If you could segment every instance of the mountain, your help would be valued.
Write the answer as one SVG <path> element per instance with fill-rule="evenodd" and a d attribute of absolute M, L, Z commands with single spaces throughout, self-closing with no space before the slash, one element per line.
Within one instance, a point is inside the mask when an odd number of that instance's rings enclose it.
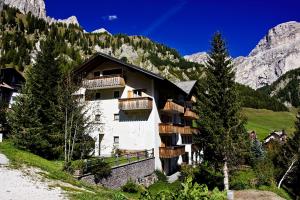
<path fill-rule="evenodd" d="M 56 47 L 55 48 L 59 58 L 66 67 L 74 67 L 79 64 L 92 55 L 97 52 L 105 53 L 129 63 L 134 64 L 161 75 L 173 81 L 195 79 L 197 79 L 202 76 L 202 65 L 195 63 L 186 61 L 176 50 L 155 42 L 146 37 L 140 36 L 130 36 L 123 34 L 112 35 L 104 29 L 97 30 L 92 33 L 85 32 L 80 26 L 68 26 L 62 23 L 50 23 L 42 19 L 29 14 L 22 14 L 16 9 L 8 6 L 4 6 L 4 11 L 1 15 L 1 21 L 0 25 L 1 29 L 0 36 L 3 42 L 0 42 L 0 65 L 7 67 L 15 67 L 21 71 L 26 70 L 27 66 L 32 66 L 35 62 L 37 53 L 40 51 L 40 45 L 45 38 L 50 35 L 54 38 Z"/>
<path fill-rule="evenodd" d="M 72 16 L 66 19 L 57 19 L 59 20 L 49 17 L 46 13 L 46 9 L 44 0 L 4 0 L 4 4 L 17 9 L 22 13 L 24 14 L 28 14 L 29 12 L 34 16 L 38 18 L 43 19 L 49 23 L 63 23 L 68 25 L 73 24 L 80 26 L 76 17 L 77 16 Z"/>
<path fill-rule="evenodd" d="M 106 30 L 107 29 L 101 28 L 96 30 L 95 30 L 90 33 L 106 33 L 110 35 L 113 35 Z"/>
<path fill-rule="evenodd" d="M 300 105 L 300 68 L 289 71 L 289 72 L 286 73 L 273 83 L 269 86 L 266 86 L 259 89 L 259 91 L 269 94 L 269 95 L 278 99 L 287 106 L 290 107 L 290 106 L 299 107 Z"/>
<path fill-rule="evenodd" d="M 270 85 L 271 84 L 284 74 L 289 71 L 300 67 L 300 23 L 295 21 L 282 23 L 269 30 L 265 37 L 263 37 L 247 57 L 238 57 L 233 60 L 236 70 L 236 82 L 249 86 L 254 89 L 260 88 L 266 85 Z M 195 61 L 199 63 L 203 63 L 205 59 L 205 53 L 201 52 L 200 54 L 194 54 L 190 56 L 184 56 L 190 61 Z"/>
<path fill-rule="evenodd" d="M 205 64 L 205 63 L 207 60 L 208 54 L 205 52 L 200 52 L 193 54 L 184 56 L 185 59 L 191 62 L 195 62 L 201 64 Z"/>

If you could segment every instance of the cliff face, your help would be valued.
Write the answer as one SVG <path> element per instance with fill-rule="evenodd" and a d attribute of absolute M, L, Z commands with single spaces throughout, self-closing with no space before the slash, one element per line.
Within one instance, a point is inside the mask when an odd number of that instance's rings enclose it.
<path fill-rule="evenodd" d="M 251 52 L 248 57 L 239 57 L 234 60 L 234 64 L 236 65 L 236 81 L 245 85 L 247 85 L 255 89 L 271 84 L 284 74 L 289 71 L 300 67 L 300 23 L 292 21 L 292 22 L 283 23 L 269 30 L 266 36 L 262 39 L 261 39 L 257 45 Z"/>
<path fill-rule="evenodd" d="M 78 21 L 76 17 L 77 16 L 72 16 L 66 19 L 55 19 L 48 16 L 47 17 L 45 4 L 44 0 L 4 0 L 4 4 L 8 5 L 11 7 L 13 7 L 19 9 L 21 13 L 26 14 L 27 14 L 30 12 L 35 16 L 39 18 L 43 19 L 50 23 L 59 23 L 59 22 L 67 24 L 67 25 L 72 24 L 79 25 Z"/>
<path fill-rule="evenodd" d="M 279 25 L 269 30 L 266 36 L 262 38 L 256 46 L 247 57 L 238 57 L 233 60 L 236 70 L 236 81 L 242 84 L 249 86 L 254 89 L 260 88 L 266 85 L 270 85 L 286 72 L 300 67 L 300 22 L 291 21 Z M 186 59 L 193 62 L 204 63 L 207 59 L 207 54 L 202 52 L 186 56 L 185 57 Z"/>

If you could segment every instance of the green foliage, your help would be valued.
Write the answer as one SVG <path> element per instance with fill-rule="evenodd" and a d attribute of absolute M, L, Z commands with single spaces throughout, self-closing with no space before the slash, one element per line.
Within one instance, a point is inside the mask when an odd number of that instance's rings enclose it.
<path fill-rule="evenodd" d="M 101 179 L 106 178 L 111 175 L 111 169 L 110 165 L 101 159 L 99 158 L 92 158 L 94 159 L 89 159 L 86 164 L 86 168 L 84 169 L 84 173 L 91 173 L 93 174 L 95 178 L 95 182 L 97 182 L 98 183 Z"/>
<path fill-rule="evenodd" d="M 164 190 L 156 194 L 153 194 L 148 191 L 143 192 L 140 197 L 141 200 L 158 200 L 162 199 L 169 200 L 184 200 L 188 199 L 193 200 L 213 200 L 211 199 L 218 200 L 224 200 L 228 197 L 226 197 L 226 192 L 221 192 L 216 188 L 212 191 L 210 193 L 206 185 L 200 185 L 197 183 L 193 183 L 193 181 L 192 177 L 188 177 L 184 183 L 182 183 L 182 186 L 180 191 L 170 191 Z"/>
<path fill-rule="evenodd" d="M 268 94 L 274 93 L 274 97 L 278 99 L 282 102 L 289 102 L 292 106 L 296 107 L 300 107 L 300 86 L 299 88 L 300 81 L 298 77 L 300 76 L 300 69 L 296 69 L 290 71 L 283 75 L 277 80 L 269 86 L 266 86 L 260 89 L 258 89 Z"/>
<path fill-rule="evenodd" d="M 265 153 L 261 142 L 257 139 L 256 139 L 252 141 L 251 142 L 251 155 L 250 157 L 252 161 L 253 162 L 255 163 L 256 161 L 264 158 Z"/>
<path fill-rule="evenodd" d="M 246 107 L 258 109 L 266 109 L 276 111 L 288 111 L 288 110 L 285 105 L 284 105 L 280 102 L 274 97 L 270 97 L 269 95 L 264 92 L 260 90 L 255 90 L 247 86 L 241 85 L 242 84 L 237 84 L 237 89 L 239 93 L 241 101 L 241 105 L 242 107 Z"/>
<path fill-rule="evenodd" d="M 257 178 L 257 184 L 258 186 L 265 185 L 269 186 L 275 183 L 274 176 L 274 166 L 272 162 L 269 158 L 265 158 L 263 159 L 257 160 L 255 164 L 254 165 L 254 170 L 256 174 Z"/>
<path fill-rule="evenodd" d="M 237 190 L 251 189 L 256 187 L 257 179 L 255 172 L 250 168 L 248 168 L 233 172 L 231 176 L 230 177 L 230 189 Z"/>
<path fill-rule="evenodd" d="M 201 136 L 199 139 L 199 143 L 203 145 L 204 155 L 204 160 L 208 161 L 213 165 L 219 169 L 223 166 L 225 160 L 230 163 L 235 163 L 243 162 L 243 156 L 247 153 L 248 139 L 248 135 L 244 127 L 245 122 L 240 113 L 241 109 L 237 90 L 235 82 L 235 74 L 233 69 L 232 60 L 228 58 L 229 56 L 225 43 L 220 33 L 216 33 L 213 38 L 211 49 L 206 67 L 206 75 L 204 83 L 200 85 L 198 83 L 198 94 L 197 109 L 201 118 L 198 122 L 200 128 Z"/>
<path fill-rule="evenodd" d="M 167 177 L 163 172 L 159 170 L 155 170 L 154 172 L 158 179 L 158 181 L 165 182 L 167 182 L 168 178 Z"/>
<path fill-rule="evenodd" d="M 122 191 L 124 192 L 133 193 L 137 193 L 140 189 L 139 185 L 138 185 L 134 182 L 132 180 L 128 180 L 130 181 L 127 181 L 127 183 L 121 187 Z"/>

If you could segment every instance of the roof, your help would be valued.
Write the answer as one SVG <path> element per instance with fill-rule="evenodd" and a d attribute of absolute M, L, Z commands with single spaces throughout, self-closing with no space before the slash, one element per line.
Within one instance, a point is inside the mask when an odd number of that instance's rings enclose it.
<path fill-rule="evenodd" d="M 196 82 L 195 80 L 191 81 L 186 81 L 182 82 L 174 83 L 165 78 L 160 75 L 159 75 L 147 70 L 135 65 L 130 64 L 122 61 L 121 60 L 103 53 L 98 52 L 91 57 L 82 64 L 75 69 L 75 74 L 82 72 L 90 68 L 91 67 L 93 67 L 93 64 L 97 63 L 97 59 L 98 61 L 102 58 L 105 58 L 112 61 L 120 64 L 129 68 L 140 72 L 152 78 L 167 82 L 173 86 L 177 88 L 181 91 L 188 95 L 191 91 Z"/>
<path fill-rule="evenodd" d="M 185 81 L 177 82 L 173 83 L 178 87 L 182 89 L 184 91 L 186 92 L 184 93 L 190 94 L 190 93 L 194 86 L 197 81 L 195 80 L 191 80 L 189 81 Z"/>

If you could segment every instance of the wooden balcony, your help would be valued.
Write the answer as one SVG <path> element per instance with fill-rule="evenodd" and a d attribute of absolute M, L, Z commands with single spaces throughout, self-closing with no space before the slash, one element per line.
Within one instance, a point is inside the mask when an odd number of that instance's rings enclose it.
<path fill-rule="evenodd" d="M 199 119 L 199 116 L 194 112 L 188 108 L 187 108 L 184 114 L 184 116 L 186 119 L 195 120 Z"/>
<path fill-rule="evenodd" d="M 184 154 L 185 152 L 185 147 L 184 145 L 180 145 L 180 146 L 161 147 L 159 149 L 159 157 L 162 158 L 172 158 L 177 157 Z"/>
<path fill-rule="evenodd" d="M 184 134 L 185 132 L 185 127 L 183 126 L 173 124 L 169 123 L 163 123 L 159 124 L 159 133 L 162 134 Z"/>
<path fill-rule="evenodd" d="M 94 90 L 99 89 L 116 88 L 125 87 L 125 82 L 123 77 L 119 76 L 103 76 L 93 79 L 84 80 L 82 81 L 83 87 L 85 87 L 87 89 Z"/>
<path fill-rule="evenodd" d="M 173 102 L 172 100 L 168 100 L 165 104 L 163 109 L 161 110 L 165 112 L 178 113 L 184 113 L 184 107 L 178 104 Z"/>
<path fill-rule="evenodd" d="M 119 109 L 125 111 L 143 110 L 152 110 L 153 99 L 149 97 L 138 97 L 136 98 L 129 98 L 119 99 Z"/>
<path fill-rule="evenodd" d="M 191 133 L 193 134 L 197 134 L 195 135 L 200 134 L 200 130 L 197 128 L 189 128 L 191 129 Z"/>

